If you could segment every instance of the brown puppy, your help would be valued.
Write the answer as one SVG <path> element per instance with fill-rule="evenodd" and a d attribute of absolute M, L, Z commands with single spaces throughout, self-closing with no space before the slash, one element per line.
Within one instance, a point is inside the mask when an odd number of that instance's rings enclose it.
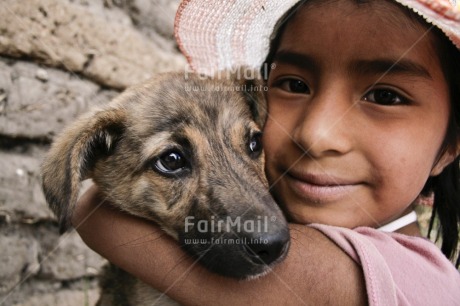
<path fill-rule="evenodd" d="M 89 177 L 93 179 L 107 199 L 115 206 L 128 213 L 156 222 L 191 255 L 210 270 L 229 277 L 248 278 L 266 273 L 273 264 L 282 260 L 288 250 L 289 236 L 287 224 L 279 208 L 269 194 L 267 181 L 264 174 L 264 161 L 261 143 L 261 129 L 267 116 L 263 88 L 256 80 L 247 78 L 239 70 L 228 77 L 227 73 L 219 74 L 219 78 L 208 78 L 192 74 L 176 73 L 164 74 L 127 90 L 106 106 L 93 111 L 73 124 L 58 137 L 43 164 L 43 188 L 48 202 L 59 219 L 62 232 L 70 226 L 70 219 L 76 203 L 81 181 Z M 103 283 L 104 291 L 99 305 L 131 305 L 152 304 L 155 291 L 113 266 L 108 268 Z"/>

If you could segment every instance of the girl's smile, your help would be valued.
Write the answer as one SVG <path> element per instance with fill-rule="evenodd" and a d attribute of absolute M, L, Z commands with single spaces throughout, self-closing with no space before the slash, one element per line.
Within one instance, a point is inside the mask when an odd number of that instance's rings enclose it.
<path fill-rule="evenodd" d="M 323 174 L 317 175 L 309 173 L 301 173 L 294 168 L 286 171 L 286 179 L 293 192 L 302 198 L 307 199 L 313 203 L 319 203 L 326 201 L 338 200 L 346 196 L 360 185 L 359 182 L 356 182 L 351 179 L 340 178 L 327 174 Z"/>
<path fill-rule="evenodd" d="M 437 175 L 452 158 L 450 153 L 439 156 L 446 132 L 449 115 L 449 91 L 435 48 L 435 37 L 426 29 L 410 18 L 397 6 L 388 2 L 371 2 L 361 6 L 349 1 L 311 1 L 304 4 L 286 26 L 273 61 L 277 67 L 271 71 L 268 82 L 269 117 L 263 138 L 267 161 L 267 171 L 274 195 L 297 223 L 316 222 L 353 228 L 362 225 L 377 227 L 398 218 L 416 199 L 430 175 Z M 393 20 L 404 20 L 397 23 Z"/>

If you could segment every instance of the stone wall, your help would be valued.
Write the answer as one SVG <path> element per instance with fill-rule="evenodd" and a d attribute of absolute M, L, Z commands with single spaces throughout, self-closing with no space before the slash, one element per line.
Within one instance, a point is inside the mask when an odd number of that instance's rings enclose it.
<path fill-rule="evenodd" d="M 85 246 L 74 232 L 59 236 L 56 222 L 45 201 L 41 190 L 39 169 L 42 159 L 54 137 L 70 122 L 94 105 L 105 103 L 126 87 L 163 71 L 182 69 L 185 61 L 178 51 L 173 38 L 173 21 L 178 0 L 0 0 L 0 305 L 93 305 L 98 297 L 96 275 L 104 260 Z"/>

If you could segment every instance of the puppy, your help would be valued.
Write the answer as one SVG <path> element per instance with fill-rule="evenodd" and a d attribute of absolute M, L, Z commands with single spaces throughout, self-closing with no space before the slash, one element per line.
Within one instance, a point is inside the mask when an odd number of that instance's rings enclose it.
<path fill-rule="evenodd" d="M 53 144 L 42 166 L 43 188 L 47 201 L 59 220 L 61 231 L 68 230 L 82 180 L 92 178 L 106 198 L 113 205 L 127 213 L 153 221 L 178 242 L 184 250 L 211 271 L 226 276 L 241 279 L 255 277 L 268 272 L 270 267 L 283 259 L 289 247 L 289 232 L 284 216 L 270 195 L 264 171 L 264 156 L 261 143 L 261 130 L 267 115 L 263 88 L 257 79 L 245 78 L 239 71 L 226 78 L 227 73 L 211 78 L 193 74 L 175 73 L 162 74 L 142 84 L 130 88 L 104 107 L 94 110 L 73 124 L 61 134 Z M 157 292 L 118 268 L 109 266 L 101 283 L 103 291 L 98 305 L 150 305 L 155 301 Z M 165 304 L 171 304 L 172 300 L 165 300 Z"/>

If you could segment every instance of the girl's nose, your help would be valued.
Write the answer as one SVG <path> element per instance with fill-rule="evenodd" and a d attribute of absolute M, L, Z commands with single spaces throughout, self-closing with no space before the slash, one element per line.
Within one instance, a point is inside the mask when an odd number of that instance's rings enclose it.
<path fill-rule="evenodd" d="M 294 133 L 294 139 L 304 152 L 313 157 L 331 156 L 344 154 L 351 150 L 352 146 L 352 141 L 351 137 L 353 125 L 351 116 L 353 107 L 352 98 L 344 91 L 328 89 L 325 93 L 313 96 L 306 107 L 303 118 L 299 121 Z"/>

